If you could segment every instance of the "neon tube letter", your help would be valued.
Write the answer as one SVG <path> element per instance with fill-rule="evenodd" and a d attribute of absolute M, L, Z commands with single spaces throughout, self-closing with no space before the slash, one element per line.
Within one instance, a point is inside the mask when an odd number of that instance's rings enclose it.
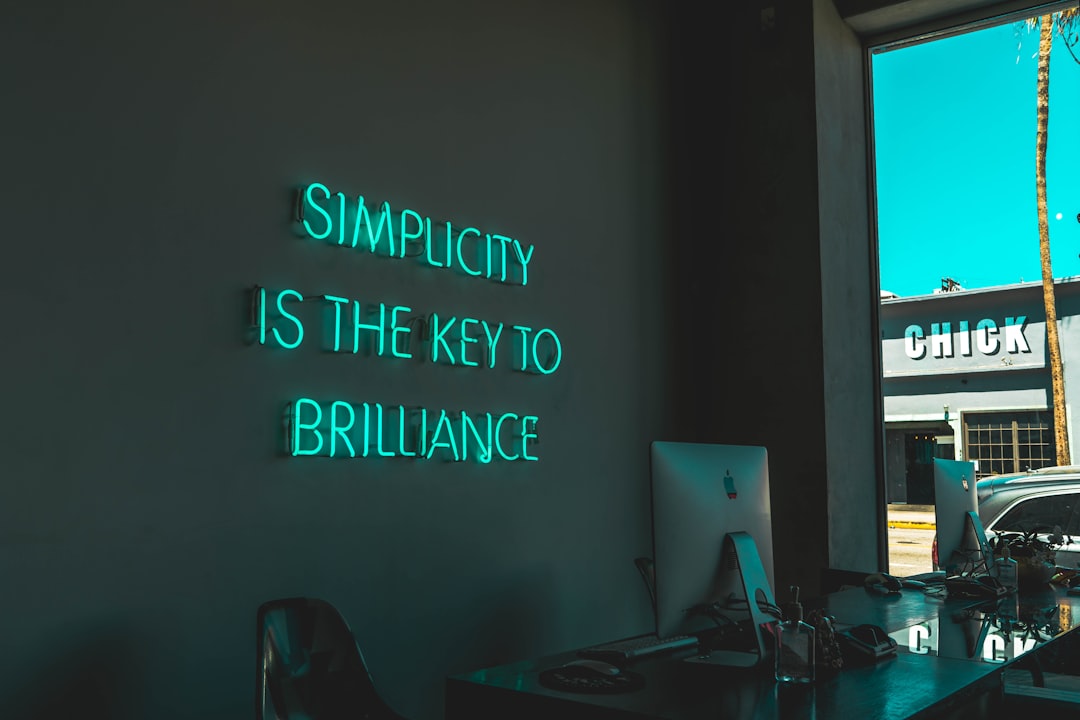
<path fill-rule="evenodd" d="M 309 455 L 316 455 L 322 450 L 323 444 L 322 432 L 317 429 L 322 419 L 322 411 L 319 403 L 308 398 L 298 398 L 293 405 L 292 412 L 291 432 L 292 436 L 292 456 Z M 313 450 L 301 450 L 300 430 L 311 430 L 316 438 L 317 444 Z M 301 415 L 302 409 L 307 404 L 315 409 L 315 418 L 312 423 L 301 423 Z"/>

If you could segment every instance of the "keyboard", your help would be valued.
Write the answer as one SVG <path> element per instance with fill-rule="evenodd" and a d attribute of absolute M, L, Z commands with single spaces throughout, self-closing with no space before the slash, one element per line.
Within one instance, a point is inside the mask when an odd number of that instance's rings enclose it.
<path fill-rule="evenodd" d="M 683 635 L 670 637 L 662 639 L 654 635 L 646 635 L 594 646 L 580 650 L 576 653 L 581 657 L 597 659 L 609 662 L 627 662 L 647 657 L 696 647 L 698 643 L 698 637 Z"/>

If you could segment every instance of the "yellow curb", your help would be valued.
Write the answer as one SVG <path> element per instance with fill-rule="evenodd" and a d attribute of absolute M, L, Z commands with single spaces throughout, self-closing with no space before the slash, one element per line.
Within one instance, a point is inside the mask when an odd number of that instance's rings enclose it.
<path fill-rule="evenodd" d="M 936 529 L 936 523 L 909 521 L 889 521 L 887 525 L 891 528 L 906 529 Z"/>

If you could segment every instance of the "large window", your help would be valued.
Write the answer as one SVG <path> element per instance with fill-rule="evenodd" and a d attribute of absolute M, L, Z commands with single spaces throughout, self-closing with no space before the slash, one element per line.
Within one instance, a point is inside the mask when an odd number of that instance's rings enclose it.
<path fill-rule="evenodd" d="M 977 477 L 1026 471 L 1054 465 L 1056 453 L 1052 423 L 1052 414 L 1047 411 L 1031 411 L 1014 413 L 964 413 L 964 458 L 977 462 Z"/>
<path fill-rule="evenodd" d="M 1041 4 L 1037 11 L 987 18 L 962 27 L 927 27 L 906 37 L 896 34 L 868 44 L 873 148 L 873 218 L 882 301 L 878 318 L 881 337 L 882 383 L 890 567 L 900 566 L 899 554 L 913 549 L 914 563 L 927 563 L 934 519 L 926 458 L 931 455 L 978 462 L 978 477 L 1071 463 L 1067 411 L 1080 406 L 1080 386 L 1067 387 L 1070 377 L 1061 371 L 1071 336 L 1063 330 L 1080 318 L 1072 301 L 1057 302 L 1053 288 L 1080 275 L 1079 175 L 1076 164 L 1076 129 L 1080 127 L 1080 10 L 1072 3 Z M 909 436 L 956 439 L 912 454 L 901 440 Z"/>

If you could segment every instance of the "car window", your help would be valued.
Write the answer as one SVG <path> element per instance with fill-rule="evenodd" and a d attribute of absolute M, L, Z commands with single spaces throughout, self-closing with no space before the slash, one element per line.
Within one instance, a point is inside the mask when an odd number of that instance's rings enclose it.
<path fill-rule="evenodd" d="M 1025 499 L 1010 509 L 993 527 L 994 532 L 1023 532 L 1035 529 L 1049 530 L 1058 525 L 1066 533 L 1071 535 L 1078 534 L 1074 517 L 1074 510 L 1080 502 L 1080 493 L 1039 496 Z"/>

